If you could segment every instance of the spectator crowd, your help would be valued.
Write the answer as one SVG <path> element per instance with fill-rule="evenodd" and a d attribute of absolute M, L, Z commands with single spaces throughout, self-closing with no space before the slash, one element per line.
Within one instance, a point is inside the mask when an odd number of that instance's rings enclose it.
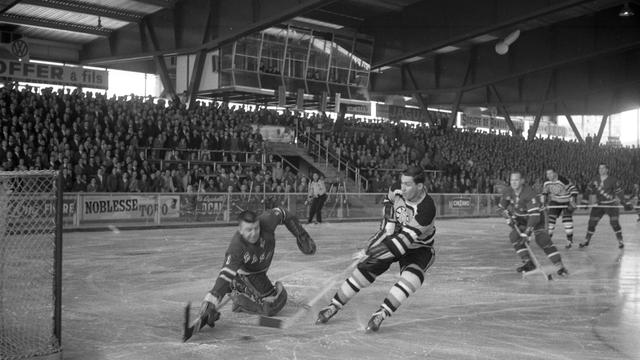
<path fill-rule="evenodd" d="M 621 179 L 624 189 L 629 193 L 640 176 L 640 149 L 617 148 L 557 139 L 537 139 L 527 141 L 521 137 L 481 132 L 467 129 L 445 129 L 382 121 L 368 122 L 349 118 L 336 122 L 323 115 L 304 115 L 288 111 L 281 113 L 261 107 L 229 106 L 225 103 L 199 103 L 188 109 L 182 104 L 137 97 L 109 97 L 99 94 L 47 89 L 20 88 L 10 83 L 0 90 L 0 166 L 2 170 L 62 169 L 64 190 L 70 192 L 261 192 L 306 192 L 308 179 L 270 154 L 259 130 L 262 125 L 298 126 L 301 142 L 311 138 L 318 141 L 337 157 L 358 168 L 368 180 L 368 192 L 384 192 L 404 167 L 416 163 L 429 171 L 428 190 L 433 193 L 490 193 L 506 183 L 510 169 L 519 169 L 525 172 L 533 185 L 541 185 L 546 167 L 555 167 L 560 174 L 572 180 L 581 191 L 597 173 L 597 163 L 608 163 L 612 174 Z"/>

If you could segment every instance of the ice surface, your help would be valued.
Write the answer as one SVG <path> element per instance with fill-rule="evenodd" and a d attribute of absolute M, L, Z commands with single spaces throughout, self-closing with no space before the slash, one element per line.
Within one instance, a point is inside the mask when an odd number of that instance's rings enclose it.
<path fill-rule="evenodd" d="M 635 215 L 622 215 L 621 221 L 627 247 L 621 252 L 606 218 L 599 225 L 588 249 L 565 249 L 562 225 L 556 229 L 554 239 L 571 274 L 569 278 L 548 282 L 539 276 L 522 277 L 514 271 L 520 262 L 508 241 L 508 228 L 501 219 L 437 220 L 436 262 L 428 272 L 424 286 L 405 302 L 393 316 L 386 319 L 378 333 L 366 334 L 363 327 L 396 280 L 399 268 L 395 265 L 369 288 L 364 289 L 334 318 L 324 325 L 313 325 L 318 308 L 327 303 L 333 292 L 289 329 L 259 328 L 257 317 L 224 309 L 216 328 L 203 330 L 186 343 L 181 342 L 183 306 L 189 301 L 194 303 L 194 313 L 219 272 L 227 244 L 235 228 L 227 227 L 108 232 L 73 232 L 64 235 L 63 321 L 63 350 L 65 359 L 455 359 L 594 359 L 640 359 L 640 238 Z M 275 259 L 269 273 L 271 280 L 282 280 L 289 294 L 289 302 L 279 316 L 291 316 L 333 276 L 351 264 L 351 254 L 363 246 L 378 224 L 372 222 L 312 225 L 307 228 L 319 246 L 316 256 L 305 256 L 299 252 L 292 237 L 284 227 L 279 228 Z M 586 216 L 576 216 L 576 240 L 581 240 L 586 230 Z M 534 243 L 539 261 L 550 271 L 555 270 Z"/>

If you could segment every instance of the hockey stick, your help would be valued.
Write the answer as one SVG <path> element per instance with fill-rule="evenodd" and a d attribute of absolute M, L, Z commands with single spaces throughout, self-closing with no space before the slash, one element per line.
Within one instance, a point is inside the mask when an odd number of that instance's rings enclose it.
<path fill-rule="evenodd" d="M 575 208 L 579 209 L 600 208 L 613 208 L 624 209 L 624 205 L 601 205 L 595 204 L 585 205 L 579 204 L 581 205 L 576 205 Z M 551 209 L 556 208 L 561 209 L 568 208 L 568 206 L 562 205 L 549 205 L 551 206 L 547 206 L 544 208 Z M 640 209 L 640 206 L 636 205 L 629 211 L 631 211 L 635 209 Z"/>
<path fill-rule="evenodd" d="M 190 323 L 191 301 L 185 307 L 184 311 L 183 338 L 183 342 L 185 342 L 191 338 L 194 334 L 199 332 L 204 326 L 202 322 L 202 317 L 198 316 L 194 321 Z M 217 306 L 218 311 L 230 300 L 230 296 L 226 296 Z"/>
<path fill-rule="evenodd" d="M 552 280 L 553 279 L 551 274 L 546 274 L 546 273 L 541 266 L 537 258 L 533 252 L 529 244 L 530 237 L 524 233 L 520 232 L 520 231 L 514 223 L 510 226 L 518 233 L 521 238 L 521 241 L 523 241 L 524 245 L 529 253 L 530 257 L 536 268 L 544 277 L 546 281 Z M 523 272 L 522 274 L 523 278 L 530 272 Z"/>
<path fill-rule="evenodd" d="M 282 319 L 264 316 L 260 316 L 259 319 L 258 325 L 268 327 L 283 329 L 289 328 L 293 324 L 299 320 L 303 316 L 320 300 L 325 296 L 327 292 L 333 289 L 338 281 L 343 281 L 344 273 L 350 273 L 360 262 L 363 258 L 357 258 L 340 274 L 334 276 L 329 280 L 327 285 L 320 290 L 313 298 L 309 300 L 292 316 L 288 318 Z"/>

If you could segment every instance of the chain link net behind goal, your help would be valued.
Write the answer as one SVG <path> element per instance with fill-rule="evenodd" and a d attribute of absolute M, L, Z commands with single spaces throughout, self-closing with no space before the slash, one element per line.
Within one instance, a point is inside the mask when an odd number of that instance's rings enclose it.
<path fill-rule="evenodd" d="M 59 297 L 61 249 L 61 225 L 57 216 L 61 194 L 57 190 L 58 171 L 30 171 L 8 172 L 0 171 L 0 359 L 27 359 L 37 357 L 52 358 L 61 353 L 60 340 L 60 301 Z"/>

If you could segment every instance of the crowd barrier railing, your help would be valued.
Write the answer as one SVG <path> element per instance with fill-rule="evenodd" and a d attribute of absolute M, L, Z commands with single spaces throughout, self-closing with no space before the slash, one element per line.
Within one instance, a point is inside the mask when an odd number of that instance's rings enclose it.
<path fill-rule="evenodd" d="M 177 226 L 188 224 L 195 225 L 236 224 L 237 215 L 242 211 L 249 209 L 259 213 L 265 209 L 280 206 L 294 214 L 305 224 L 309 214 L 309 202 L 306 193 L 237 193 L 65 193 L 63 203 L 63 217 L 65 229 L 85 229 L 105 227 Z M 385 195 L 381 193 L 330 193 L 322 210 L 323 220 L 332 221 L 361 221 L 382 219 L 382 201 Z M 433 197 L 437 210 L 437 218 L 490 217 L 500 216 L 498 209 L 499 194 L 429 194 Z M 25 211 L 52 211 L 52 207 L 39 204 L 25 204 Z M 578 208 L 575 214 L 587 214 L 589 209 Z"/>

